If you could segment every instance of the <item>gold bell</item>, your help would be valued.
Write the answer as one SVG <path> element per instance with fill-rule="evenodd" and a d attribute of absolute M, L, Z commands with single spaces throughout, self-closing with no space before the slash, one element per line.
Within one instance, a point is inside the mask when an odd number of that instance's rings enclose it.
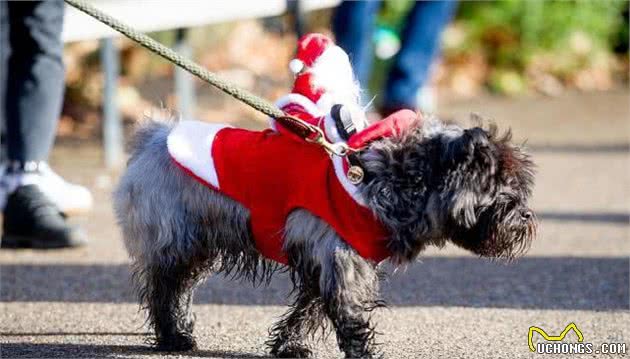
<path fill-rule="evenodd" d="M 362 168 L 358 166 L 352 166 L 348 169 L 347 176 L 348 180 L 353 184 L 360 184 L 362 181 L 364 177 L 364 172 Z"/>

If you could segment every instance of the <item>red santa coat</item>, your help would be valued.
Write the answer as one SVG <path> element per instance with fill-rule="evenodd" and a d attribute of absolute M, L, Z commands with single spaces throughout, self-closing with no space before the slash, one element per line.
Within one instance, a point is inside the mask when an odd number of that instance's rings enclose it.
<path fill-rule="evenodd" d="M 207 186 L 237 201 L 250 211 L 250 225 L 257 249 L 265 257 L 284 264 L 289 263 L 283 248 L 283 234 L 287 218 L 294 209 L 306 209 L 326 222 L 351 246 L 364 258 L 379 262 L 390 256 L 387 246 L 387 231 L 366 206 L 357 189 L 346 177 L 347 164 L 344 159 L 336 156 L 330 157 L 321 147 L 298 140 L 273 130 L 253 131 L 194 121 L 183 121 L 178 124 L 168 137 L 168 148 L 172 158 L 182 169 Z"/>

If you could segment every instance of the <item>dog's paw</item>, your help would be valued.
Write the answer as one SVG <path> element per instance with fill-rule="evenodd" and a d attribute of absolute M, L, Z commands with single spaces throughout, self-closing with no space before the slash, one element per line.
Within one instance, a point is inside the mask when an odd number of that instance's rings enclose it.
<path fill-rule="evenodd" d="M 162 338 L 158 340 L 155 346 L 155 351 L 170 352 L 176 352 L 189 351 L 197 349 L 197 344 L 194 338 L 190 335 L 184 334 L 175 336 Z"/>
<path fill-rule="evenodd" d="M 195 324 L 196 320 L 196 314 L 192 312 L 191 316 L 181 321 L 179 327 L 183 332 L 188 333 L 193 333 L 194 331 Z"/>
<path fill-rule="evenodd" d="M 369 351 L 367 352 L 346 352 L 345 358 L 353 358 L 372 359 L 385 359 L 385 357 L 383 353 L 379 351 Z"/>
<path fill-rule="evenodd" d="M 272 350 L 271 354 L 276 357 L 281 358 L 308 358 L 312 357 L 312 351 L 307 347 L 301 344 L 294 343 L 290 343 L 282 346 L 282 347 L 276 350 Z"/>

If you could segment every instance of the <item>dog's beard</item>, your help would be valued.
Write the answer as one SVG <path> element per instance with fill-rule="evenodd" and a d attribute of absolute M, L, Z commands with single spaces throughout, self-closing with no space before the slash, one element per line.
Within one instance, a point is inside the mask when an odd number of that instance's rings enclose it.
<path fill-rule="evenodd" d="M 454 234 L 454 242 L 464 248 L 472 252 L 481 256 L 497 259 L 504 259 L 510 261 L 524 255 L 528 251 L 537 232 L 537 221 L 533 213 L 528 219 L 523 219 L 521 214 L 523 210 L 517 207 L 510 209 L 505 205 L 496 205 L 479 215 L 479 220 L 473 228 Z"/>

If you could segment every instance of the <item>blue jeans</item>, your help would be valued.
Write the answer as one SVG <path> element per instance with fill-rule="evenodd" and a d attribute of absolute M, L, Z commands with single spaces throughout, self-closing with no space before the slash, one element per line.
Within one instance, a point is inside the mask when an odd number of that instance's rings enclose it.
<path fill-rule="evenodd" d="M 61 38 L 64 10 L 64 4 L 61 0 L 47 1 L 0 1 L 0 120 L 6 122 L 6 136 L 9 160 L 22 162 L 47 160 L 56 132 L 56 128 L 62 105 L 64 86 L 63 44 Z"/>
<path fill-rule="evenodd" d="M 387 80 L 382 107 L 386 109 L 411 108 L 416 108 L 416 96 L 420 87 L 424 85 L 427 79 L 432 61 L 438 52 L 441 32 L 450 20 L 458 2 L 447 0 L 445 1 L 419 1 L 415 3 L 407 18 L 401 36 L 401 49 L 395 58 Z M 372 38 L 376 15 L 381 5 L 381 1 L 344 1 L 336 10 L 333 20 L 333 30 L 336 36 L 337 44 L 349 54 L 359 81 L 365 86 L 369 80 L 373 60 L 372 49 Z"/>

